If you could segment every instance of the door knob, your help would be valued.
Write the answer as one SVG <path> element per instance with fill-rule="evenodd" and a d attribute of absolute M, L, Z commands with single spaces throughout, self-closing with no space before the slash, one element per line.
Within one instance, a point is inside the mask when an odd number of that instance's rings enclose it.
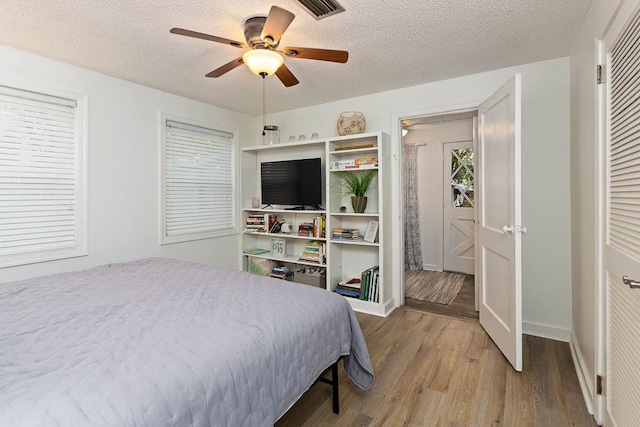
<path fill-rule="evenodd" d="M 624 284 L 628 285 L 631 289 L 636 289 L 640 288 L 640 282 L 628 278 L 628 276 L 623 276 L 622 279 Z"/>
<path fill-rule="evenodd" d="M 514 226 L 506 226 L 506 225 L 502 227 L 502 229 L 503 233 L 508 234 L 513 234 L 514 232 L 518 232 L 522 234 L 526 234 L 527 232 L 527 227 L 518 225 Z"/>
<path fill-rule="evenodd" d="M 502 229 L 503 233 L 508 234 L 513 234 L 514 232 L 515 231 L 513 226 L 506 226 L 506 225 L 502 227 Z"/>

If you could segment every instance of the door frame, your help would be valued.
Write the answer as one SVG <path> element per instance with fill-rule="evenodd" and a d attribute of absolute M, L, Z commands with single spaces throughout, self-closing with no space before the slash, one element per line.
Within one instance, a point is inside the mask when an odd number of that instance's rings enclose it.
<path fill-rule="evenodd" d="M 402 200 L 403 191 L 402 168 L 402 120 L 406 120 L 434 116 L 439 116 L 477 111 L 484 99 L 479 99 L 475 101 L 448 107 L 435 107 L 427 109 L 403 113 L 393 114 L 391 128 L 392 162 L 390 174 L 391 178 L 390 188 L 394 189 L 391 195 L 392 208 L 391 217 L 398 220 L 391 220 L 392 246 L 392 271 L 391 278 L 393 285 L 393 297 L 396 308 L 405 305 L 404 284 L 404 208 Z M 475 286 L 475 295 L 476 305 L 480 294 L 478 286 Z M 474 212 L 477 231 L 477 208 Z M 474 242 L 477 248 L 477 233 Z M 477 274 L 477 262 L 474 270 Z"/>

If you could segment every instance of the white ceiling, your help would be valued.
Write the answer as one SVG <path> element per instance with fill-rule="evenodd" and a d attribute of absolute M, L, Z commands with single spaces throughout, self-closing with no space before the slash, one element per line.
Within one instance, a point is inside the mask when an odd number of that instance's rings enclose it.
<path fill-rule="evenodd" d="M 262 80 L 242 66 L 217 79 L 203 77 L 207 73 L 242 54 L 242 50 L 226 45 L 170 34 L 169 28 L 180 27 L 244 42 L 242 23 L 248 15 L 267 14 L 273 3 L 294 13 L 296 18 L 283 36 L 280 45 L 348 50 L 351 56 L 346 64 L 286 58 L 287 65 L 301 83 L 286 89 L 275 76 L 267 78 L 268 113 L 282 111 L 526 63 L 567 56 L 573 39 L 588 10 L 589 0 L 338 0 L 347 11 L 317 22 L 294 0 L 239 0 L 222 2 L 213 0 L 2 0 L 0 4 L 0 43 L 51 58 L 232 110 L 258 116 L 262 113 Z"/>

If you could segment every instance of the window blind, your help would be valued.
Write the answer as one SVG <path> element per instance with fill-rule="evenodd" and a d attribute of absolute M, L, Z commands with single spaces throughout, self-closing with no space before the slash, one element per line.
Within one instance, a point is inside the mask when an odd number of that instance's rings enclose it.
<path fill-rule="evenodd" d="M 77 206 L 78 152 L 78 142 L 76 126 L 76 101 L 0 86 L 0 254 L 6 262 L 7 256 L 52 251 L 76 247 L 78 234 Z"/>
<path fill-rule="evenodd" d="M 234 197 L 235 189 L 234 185 L 235 167 L 233 144 L 233 134 L 203 127 L 167 120 L 166 123 L 164 171 L 164 235 L 165 239 L 176 236 L 190 236 L 194 239 L 207 237 L 212 233 L 235 228 Z"/>

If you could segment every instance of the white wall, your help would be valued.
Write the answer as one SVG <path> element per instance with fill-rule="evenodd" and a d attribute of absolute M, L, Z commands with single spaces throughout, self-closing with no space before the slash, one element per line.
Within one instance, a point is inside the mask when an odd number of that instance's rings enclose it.
<path fill-rule="evenodd" d="M 253 125 L 253 118 L 69 65 L 6 47 L 0 46 L 0 79 L 19 82 L 27 88 L 34 84 L 76 92 L 88 95 L 88 256 L 78 258 L 0 269 L 0 282 L 65 271 L 76 270 L 111 262 L 130 260 L 153 256 L 168 256 L 231 268 L 239 268 L 238 235 L 163 246 L 159 246 L 160 220 L 160 113 L 164 112 L 194 120 L 216 124 L 239 131 L 240 142 Z"/>
<path fill-rule="evenodd" d="M 516 73 L 522 73 L 522 165 L 523 221 L 529 231 L 523 239 L 523 326 L 526 333 L 568 340 L 571 328 L 570 182 L 569 135 L 569 58 L 561 58 L 443 81 L 349 99 L 331 103 L 270 115 L 267 121 L 280 127 L 283 141 L 290 135 L 318 133 L 322 136 L 336 135 L 335 125 L 339 112 L 351 110 L 364 112 L 367 123 L 367 130 L 391 133 L 391 163 L 398 170 L 400 138 L 397 118 L 475 107 Z M 387 184 L 396 189 L 391 205 L 392 209 L 387 218 L 400 220 L 399 201 L 400 185 L 399 174 L 395 173 Z M 398 288 L 401 266 L 399 261 L 400 247 L 398 238 L 392 249 L 394 259 L 393 284 Z M 261 118 L 255 118 L 254 131 L 257 135 L 261 127 Z"/>
<path fill-rule="evenodd" d="M 420 217 L 420 235 L 422 254 L 423 269 L 442 271 L 443 267 L 443 152 L 443 144 L 449 142 L 472 141 L 473 137 L 473 121 L 469 119 L 463 119 L 436 124 L 432 124 L 425 127 L 410 130 L 403 139 L 403 143 L 418 144 L 417 163 L 418 185 Z"/>

